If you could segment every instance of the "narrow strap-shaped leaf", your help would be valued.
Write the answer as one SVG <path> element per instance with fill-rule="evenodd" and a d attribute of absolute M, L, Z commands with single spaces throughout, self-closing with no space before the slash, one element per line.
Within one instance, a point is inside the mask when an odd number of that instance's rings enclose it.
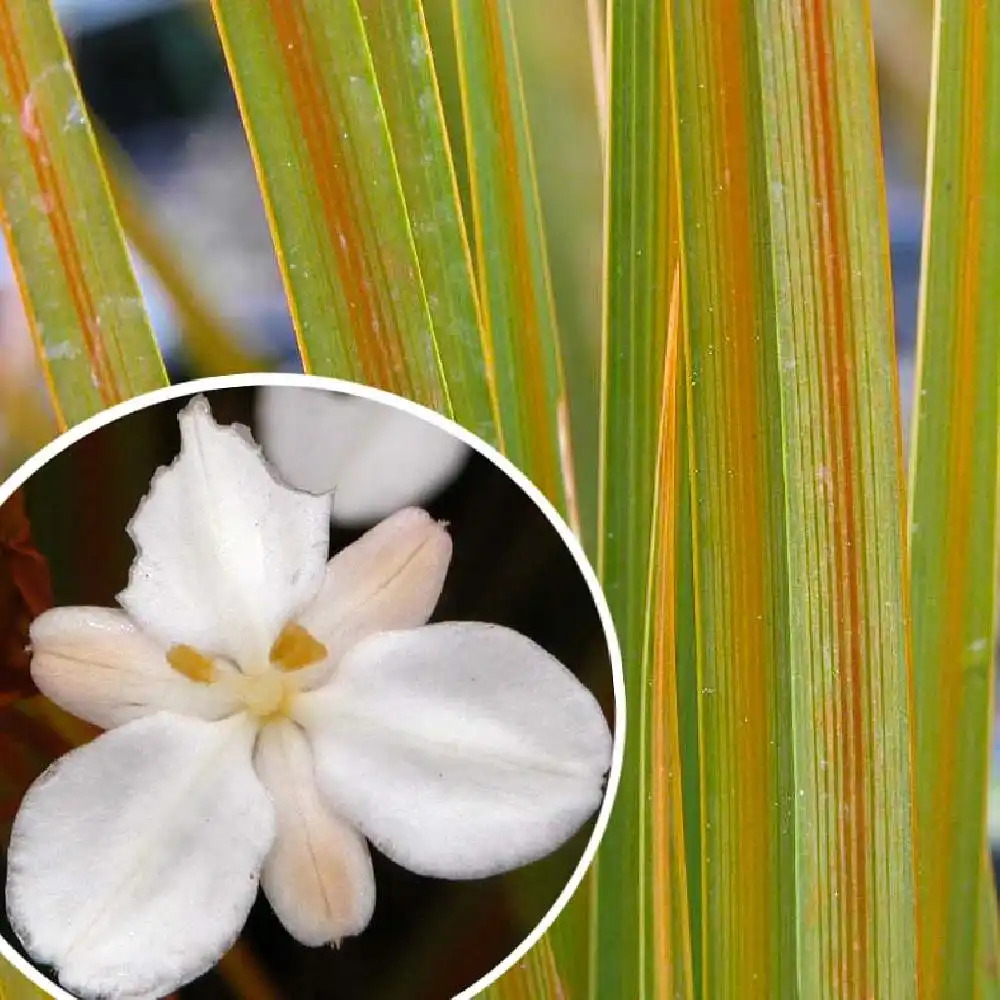
<path fill-rule="evenodd" d="M 46 1000 L 49 994 L 30 982 L 17 970 L 0 957 L 0 1000 Z"/>
<path fill-rule="evenodd" d="M 610 7 L 610 98 L 601 417 L 601 495 L 597 564 L 622 644 L 626 683 L 628 747 L 616 804 L 595 868 L 590 996 L 660 997 L 660 979 L 671 975 L 672 967 L 661 968 L 659 895 L 667 891 L 658 845 L 670 840 L 670 819 L 680 807 L 679 798 L 664 815 L 654 804 L 659 771 L 667 762 L 653 755 L 654 733 L 676 727 L 676 717 L 651 695 L 664 684 L 663 672 L 673 670 L 673 649 L 662 648 L 663 662 L 651 652 L 653 630 L 662 642 L 665 623 L 652 622 L 651 554 L 658 539 L 656 520 L 664 367 L 672 284 L 675 302 L 679 301 L 679 256 L 666 3 L 641 0 L 613 0 Z M 672 891 L 669 904 L 683 909 L 685 901 Z M 662 502 L 673 503 L 673 488 Z M 672 518 L 674 510 L 663 510 L 662 517 Z"/>
<path fill-rule="evenodd" d="M 452 0 L 472 196 L 476 266 L 483 316 L 492 346 L 501 431 L 506 453 L 572 519 L 575 509 L 568 403 L 565 397 L 560 347 L 550 283 L 545 240 L 509 0 Z"/>
<path fill-rule="evenodd" d="M 760 201 L 768 208 L 778 355 L 769 380 L 780 392 L 788 580 L 789 668 L 792 686 L 798 974 L 802 997 L 914 996 L 917 990 L 911 749 L 911 718 L 899 424 L 887 235 L 870 22 L 865 2 L 758 2 L 758 50 L 766 173 Z"/>
<path fill-rule="evenodd" d="M 973 900 L 996 906 L 991 872 L 984 872 L 980 856 L 985 821 L 993 704 L 998 541 L 998 435 L 1000 380 L 1000 302 L 996 287 L 1000 258 L 1000 4 L 981 0 L 937 3 L 934 88 L 920 318 L 910 521 L 917 749 L 916 764 L 920 847 L 919 888 L 921 987 L 926 998 L 974 996 L 983 968 L 983 924 Z"/>
<path fill-rule="evenodd" d="M 693 520 L 690 476 L 691 426 L 689 391 L 690 366 L 683 328 L 679 328 L 678 363 L 683 382 L 676 399 L 675 465 L 673 547 L 674 604 L 673 617 L 675 682 L 678 720 L 678 741 L 681 749 L 680 772 L 687 896 L 686 905 L 689 928 L 692 992 L 695 998 L 703 997 L 702 870 L 701 767 L 699 704 L 702 694 L 699 682 Z M 666 470 L 660 470 L 661 494 L 666 497 L 667 485 L 661 480 Z M 661 522 L 661 534 L 667 529 Z"/>
<path fill-rule="evenodd" d="M 427 298 L 454 414 L 465 426 L 489 442 L 499 444 L 499 428 L 493 383 L 492 348 L 481 320 L 471 258 L 421 0 L 396 0 L 389 15 L 383 0 L 359 0 L 393 146 Z"/>
<path fill-rule="evenodd" d="M 48 0 L 5 0 L 0 6 L 0 217 L 59 420 L 65 427 L 115 402 L 166 384 L 165 373 L 111 200 L 93 135 L 64 42 Z"/>
<path fill-rule="evenodd" d="M 789 685 L 787 673 L 787 619 L 778 409 L 773 375 L 776 351 L 769 262 L 761 249 L 767 245 L 766 191 L 757 144 L 761 90 L 755 55 L 755 11 L 751 2 L 732 7 L 714 0 L 672 5 L 671 41 L 676 89 L 688 363 L 689 470 L 692 498 L 700 785 L 700 873 L 701 950 L 701 995 L 752 997 L 795 996 L 795 881 L 788 817 L 791 805 Z"/>
<path fill-rule="evenodd" d="M 552 1000 L 556 998 L 569 998 L 562 981 L 549 936 L 544 937 L 516 964 L 481 994 L 485 1000 Z"/>
<path fill-rule="evenodd" d="M 608 58 L 606 28 L 608 19 L 604 12 L 604 0 L 587 0 L 587 17 L 588 41 L 591 59 L 595 104 L 602 147 L 606 149 L 608 134 L 609 102 Z"/>
<path fill-rule="evenodd" d="M 696 604 L 700 682 L 703 994 L 710 996 L 771 997 L 915 996 L 916 989 L 909 699 L 900 471 L 886 234 L 869 29 L 864 3 L 760 0 L 732 7 L 715 0 L 673 5 L 688 330 Z"/>
<path fill-rule="evenodd" d="M 694 1000 L 696 986 L 691 941 L 688 858 L 683 797 L 683 767 L 679 715 L 680 672 L 693 673 L 694 663 L 679 661 L 678 624 L 683 632 L 687 622 L 678 623 L 677 584 L 681 578 L 677 572 L 679 489 L 687 489 L 687 482 L 678 478 L 678 429 L 685 383 L 683 365 L 679 363 L 679 325 L 680 285 L 677 273 L 672 292 L 670 322 L 664 362 L 654 513 L 649 563 L 650 571 L 647 600 L 645 665 L 648 682 L 639 694 L 643 726 L 640 735 L 641 782 L 648 790 L 647 806 L 640 829 L 644 841 L 642 849 L 651 861 L 647 877 L 649 909 L 640 908 L 649 939 L 640 958 L 648 958 L 648 995 L 655 1000 Z"/>
<path fill-rule="evenodd" d="M 305 366 L 313 372 L 353 379 L 390 390 L 450 413 L 434 332 L 383 108 L 356 0 L 314 4 L 305 0 L 212 0 L 212 7 L 250 141 Z"/>

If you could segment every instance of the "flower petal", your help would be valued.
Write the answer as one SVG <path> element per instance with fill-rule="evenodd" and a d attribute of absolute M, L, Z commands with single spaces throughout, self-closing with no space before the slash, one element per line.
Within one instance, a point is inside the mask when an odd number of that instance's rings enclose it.
<path fill-rule="evenodd" d="M 405 506 L 422 503 L 445 487 L 458 473 L 472 451 L 466 444 L 427 420 L 384 403 L 323 390 L 275 386 L 259 390 L 257 412 L 264 451 L 290 485 L 316 493 L 334 492 L 333 519 L 344 525 L 370 524 Z"/>
<path fill-rule="evenodd" d="M 311 751 L 303 731 L 291 722 L 275 722 L 262 729 L 255 756 L 256 769 L 275 805 L 277 826 L 276 839 L 262 871 L 262 886 L 277 916 L 296 939 L 309 946 L 339 943 L 344 937 L 358 934 L 369 924 L 375 904 L 375 886 L 370 855 L 363 837 L 322 802 L 316 785 Z"/>
<path fill-rule="evenodd" d="M 328 655 L 324 663 L 312 669 L 302 686 L 308 688 L 325 679 L 347 651 L 360 640 L 376 632 L 422 625 L 430 617 L 441 593 L 451 556 L 452 544 L 447 530 L 423 510 L 408 507 L 377 525 L 329 561 L 323 584 L 316 597 L 299 618 L 299 622 L 326 647 Z"/>
<path fill-rule="evenodd" d="M 87 997 L 125 998 L 165 994 L 209 969 L 237 937 L 256 895 L 260 867 L 274 837 L 273 806 L 251 767 L 253 728 L 244 716 L 214 723 L 161 713 L 119 727 L 60 759 L 29 789 L 15 820 L 8 857 L 7 908 L 15 932 L 35 959 L 55 967 L 65 988 Z"/>
<path fill-rule="evenodd" d="M 107 729 L 163 710 L 212 720 L 231 714 L 238 704 L 218 686 L 196 683 L 173 669 L 167 662 L 163 648 L 144 633 L 122 611 L 92 607 L 54 608 L 35 619 L 30 630 L 33 656 L 31 666 L 32 677 L 43 694 L 74 715 Z"/>
<path fill-rule="evenodd" d="M 170 467 L 158 473 L 128 528 L 138 549 L 128 586 L 118 599 L 131 616 L 166 645 L 187 644 L 203 652 L 229 657 L 251 673 L 266 667 L 268 650 L 284 624 L 304 607 L 319 588 L 327 555 L 330 498 L 295 492 L 276 481 L 244 428 L 217 426 L 203 397 L 196 397 L 180 415 L 182 443 L 180 455 Z"/>
<path fill-rule="evenodd" d="M 319 786 L 331 805 L 352 821 L 384 853 L 412 871 L 446 878 L 480 877 L 513 868 L 543 856 L 567 839 L 599 805 L 611 752 L 610 730 L 595 699 L 570 671 L 526 637 L 504 627 L 475 623 L 448 623 L 369 637 L 349 653 L 327 686 L 299 698 L 295 714 L 313 742 Z"/>

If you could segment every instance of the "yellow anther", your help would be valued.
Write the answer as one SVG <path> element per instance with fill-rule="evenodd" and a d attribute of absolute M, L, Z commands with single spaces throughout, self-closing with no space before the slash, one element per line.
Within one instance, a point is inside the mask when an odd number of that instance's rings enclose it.
<path fill-rule="evenodd" d="M 272 646 L 269 654 L 271 662 L 280 669 L 287 671 L 296 670 L 322 661 L 328 654 L 326 647 L 313 636 L 302 626 L 296 623 L 289 623 L 282 631 Z"/>
<path fill-rule="evenodd" d="M 174 670 L 193 681 L 204 684 L 212 683 L 216 677 L 216 672 L 212 660 L 191 646 L 182 644 L 173 646 L 166 654 L 167 661 Z"/>

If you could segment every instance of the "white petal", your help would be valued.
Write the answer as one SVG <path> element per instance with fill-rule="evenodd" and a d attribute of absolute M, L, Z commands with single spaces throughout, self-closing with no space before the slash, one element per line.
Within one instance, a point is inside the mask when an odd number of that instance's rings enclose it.
<path fill-rule="evenodd" d="M 321 800 L 314 775 L 311 749 L 302 730 L 291 722 L 276 722 L 263 728 L 258 742 L 255 759 L 257 771 L 275 805 L 277 826 L 276 839 L 262 871 L 262 886 L 277 916 L 296 939 L 309 946 L 336 944 L 345 937 L 358 934 L 369 924 L 375 904 L 375 883 L 367 844 L 351 825 L 333 813 Z"/>
<path fill-rule="evenodd" d="M 127 588 L 118 599 L 138 623 L 167 645 L 181 643 L 237 661 L 243 669 L 254 672 L 266 666 L 268 651 L 283 625 L 313 597 L 321 581 L 327 555 L 329 499 L 292 491 L 276 481 L 244 429 L 217 426 L 203 397 L 197 397 L 180 415 L 182 449 L 172 466 L 159 472 L 128 528 L 139 550 Z"/>
<path fill-rule="evenodd" d="M 405 506 L 422 503 L 445 487 L 459 472 L 471 452 L 466 444 L 435 425 L 419 417 L 380 402 L 322 390 L 275 386 L 259 390 L 257 416 L 264 451 L 290 485 L 316 493 L 334 491 L 333 520 L 343 524 L 370 524 Z"/>
<path fill-rule="evenodd" d="M 329 561 L 321 590 L 300 617 L 299 622 L 327 648 L 328 656 L 325 662 L 312 669 L 302 687 L 313 686 L 326 677 L 345 653 L 362 638 L 379 631 L 414 627 L 425 623 L 433 611 L 442 590 L 452 552 L 451 538 L 445 528 L 421 509 L 409 508 L 398 512 L 376 526 Z"/>
<path fill-rule="evenodd" d="M 214 723 L 161 713 L 115 729 L 60 759 L 29 789 L 15 820 L 8 857 L 7 909 L 14 929 L 33 958 L 55 967 L 65 988 L 87 997 L 128 998 L 148 994 L 163 995 L 209 969 L 236 939 L 256 895 L 259 871 L 274 836 L 273 806 L 251 767 L 253 729 L 244 716 Z"/>
<path fill-rule="evenodd" d="M 52 608 L 33 621 L 30 631 L 33 654 L 30 673 L 41 692 L 70 713 L 107 729 L 162 710 L 209 719 L 218 719 L 234 712 L 237 703 L 219 687 L 196 683 L 174 670 L 166 660 L 163 648 L 139 629 L 122 611 L 95 607 Z"/>
<path fill-rule="evenodd" d="M 477 623 L 446 623 L 409 631 L 379 634 L 363 641 L 349 653 L 327 686 L 298 699 L 296 715 L 313 742 L 319 786 L 329 801 L 387 855 L 415 872 L 446 877 L 480 877 L 522 865 L 548 853 L 570 836 L 599 806 L 611 752 L 610 730 L 595 699 L 569 670 L 526 637 L 505 628 Z"/>

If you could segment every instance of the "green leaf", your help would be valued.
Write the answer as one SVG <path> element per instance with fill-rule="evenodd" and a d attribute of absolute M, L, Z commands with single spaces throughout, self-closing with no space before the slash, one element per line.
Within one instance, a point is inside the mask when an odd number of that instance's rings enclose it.
<path fill-rule="evenodd" d="M 590 996 L 681 997 L 692 994 L 683 832 L 680 820 L 680 764 L 677 743 L 676 649 L 673 623 L 676 499 L 675 469 L 679 279 L 678 221 L 666 4 L 615 0 L 610 5 L 610 99 L 607 225 L 602 376 L 601 498 L 597 564 L 621 640 L 625 670 L 629 748 L 615 809 L 595 865 Z M 668 327 L 673 336 L 669 382 L 664 381 Z M 669 772 L 675 784 L 668 788 L 659 784 Z M 662 455 L 661 437 L 669 444 Z"/>
<path fill-rule="evenodd" d="M 551 291 L 546 248 L 509 0 L 452 0 L 473 210 L 476 268 L 484 320 L 492 346 L 503 450 L 577 525 L 568 402 L 565 397 L 560 346 Z"/>
<path fill-rule="evenodd" d="M 420 0 L 397 0 L 389 17 L 381 0 L 359 0 L 393 146 L 418 260 L 454 414 L 467 428 L 493 444 L 499 440 L 492 365 L 492 348 L 481 320 L 473 270 L 427 29 Z"/>
<path fill-rule="evenodd" d="M 124 398 L 167 384 L 165 373 L 113 206 L 89 121 L 63 40 L 48 0 L 4 0 L 0 15 L 0 217 L 60 424 L 73 424 Z"/>
<path fill-rule="evenodd" d="M 304 363 L 312 372 L 352 379 L 394 391 L 450 414 L 452 410 L 446 389 L 434 327 L 361 16 L 355 0 L 318 4 L 302 0 L 212 0 L 212 6 L 255 160 Z"/>
<path fill-rule="evenodd" d="M 46 1000 L 49 994 L 31 983 L 3 959 L 0 959 L 0 1000 Z"/>
<path fill-rule="evenodd" d="M 998 518 L 1000 351 L 1000 302 L 995 289 L 1000 259 L 1000 39 L 990 19 L 1000 16 L 1000 6 L 969 0 L 938 6 L 934 98 L 929 163 L 929 194 L 923 263 L 910 518 L 913 642 L 916 685 L 917 793 L 921 861 L 918 877 L 921 942 L 921 984 L 926 998 L 973 996 L 995 950 L 983 936 L 984 923 L 972 901 L 979 897 L 982 906 L 997 907 L 992 874 L 981 861 L 994 707 L 993 694 L 996 633 L 996 574 L 1000 537 Z"/>
<path fill-rule="evenodd" d="M 488 1000 L 548 1000 L 567 996 L 557 964 L 550 937 L 544 937 L 516 964 L 482 994 Z"/>
<path fill-rule="evenodd" d="M 869 27 L 861 0 L 836 4 L 759 0 L 733 9 L 716 0 L 673 4 L 683 249 L 686 283 L 695 603 L 700 699 L 702 995 L 709 996 L 914 997 L 917 989 L 910 753 L 910 716 L 900 472 L 887 241 Z"/>

